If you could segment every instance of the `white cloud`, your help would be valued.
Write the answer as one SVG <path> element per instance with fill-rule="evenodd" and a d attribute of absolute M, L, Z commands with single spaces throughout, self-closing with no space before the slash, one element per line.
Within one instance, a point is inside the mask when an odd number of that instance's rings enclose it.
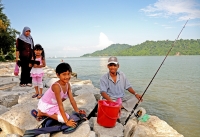
<path fill-rule="evenodd" d="M 189 23 L 188 26 L 200 26 L 200 22 L 196 22 L 198 23 Z"/>
<path fill-rule="evenodd" d="M 114 43 L 110 40 L 108 38 L 105 34 L 101 32 L 99 38 L 99 43 L 96 47 L 99 49 L 103 49 L 111 45 L 112 44 Z"/>
<path fill-rule="evenodd" d="M 99 36 L 99 40 L 98 45 L 94 46 L 96 45 L 88 46 L 77 46 L 79 47 L 65 46 L 63 47 L 61 52 L 65 52 L 68 56 L 80 56 L 87 53 L 91 53 L 96 51 L 98 50 L 102 50 L 107 47 L 111 45 L 112 44 L 114 43 L 110 40 L 108 38 L 105 34 L 101 32 Z"/>
<path fill-rule="evenodd" d="M 157 2 L 152 5 L 150 5 L 145 8 L 144 8 L 140 10 L 144 12 L 148 15 L 146 16 L 159 17 L 167 17 L 165 18 L 172 16 L 178 16 L 178 20 L 182 20 L 195 19 L 200 18 L 200 4 L 197 2 L 193 0 L 158 0 Z"/>

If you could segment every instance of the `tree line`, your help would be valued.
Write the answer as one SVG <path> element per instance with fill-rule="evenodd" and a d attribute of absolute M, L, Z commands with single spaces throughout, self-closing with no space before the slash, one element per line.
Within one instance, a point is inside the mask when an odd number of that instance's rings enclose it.
<path fill-rule="evenodd" d="M 148 40 L 140 44 L 135 45 L 121 44 L 113 44 L 106 48 L 102 50 L 96 51 L 90 54 L 84 54 L 83 57 L 94 56 L 161 56 L 166 55 L 169 50 L 172 46 L 174 44 L 174 46 L 169 54 L 170 55 L 200 55 L 200 39 L 184 39 L 186 40 L 181 39 L 179 40 L 178 40 L 174 43 L 174 41 L 167 40 L 157 41 L 150 41 Z"/>
<path fill-rule="evenodd" d="M 12 28 L 11 29 L 11 24 L 9 19 L 8 18 L 3 12 L 3 10 L 4 8 L 2 3 L 1 0 L 0 1 L 0 61 L 11 60 L 15 59 L 14 58 L 13 54 L 15 51 L 15 44 L 17 35 L 20 34 L 18 31 Z"/>

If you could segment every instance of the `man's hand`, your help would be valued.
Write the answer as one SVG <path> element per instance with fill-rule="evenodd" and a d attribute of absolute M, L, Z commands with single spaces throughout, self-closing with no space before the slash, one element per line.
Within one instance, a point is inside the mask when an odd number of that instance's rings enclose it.
<path fill-rule="evenodd" d="M 136 94 L 135 96 L 139 101 L 141 97 L 141 96 L 142 95 Z M 143 101 L 143 99 L 140 100 Z"/>

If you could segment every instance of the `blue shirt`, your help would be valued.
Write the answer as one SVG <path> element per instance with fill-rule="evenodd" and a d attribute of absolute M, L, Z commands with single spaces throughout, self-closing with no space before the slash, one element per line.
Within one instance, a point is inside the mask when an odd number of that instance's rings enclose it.
<path fill-rule="evenodd" d="M 109 73 L 109 72 L 107 73 L 100 78 L 100 92 L 106 92 L 109 96 L 110 97 L 113 99 L 120 98 L 124 97 L 125 93 L 124 91 L 126 88 L 126 90 L 132 86 L 130 84 L 123 72 L 117 72 L 117 79 L 115 84 L 112 78 Z"/>

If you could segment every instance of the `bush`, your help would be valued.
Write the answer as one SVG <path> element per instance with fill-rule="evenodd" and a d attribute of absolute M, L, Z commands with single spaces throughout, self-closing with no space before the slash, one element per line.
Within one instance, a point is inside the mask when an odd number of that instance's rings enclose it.
<path fill-rule="evenodd" d="M 5 62 L 7 60 L 5 60 L 3 55 L 0 55 L 0 61 Z"/>
<path fill-rule="evenodd" d="M 5 56 L 5 60 L 14 60 L 15 58 L 12 53 L 9 53 Z"/>

